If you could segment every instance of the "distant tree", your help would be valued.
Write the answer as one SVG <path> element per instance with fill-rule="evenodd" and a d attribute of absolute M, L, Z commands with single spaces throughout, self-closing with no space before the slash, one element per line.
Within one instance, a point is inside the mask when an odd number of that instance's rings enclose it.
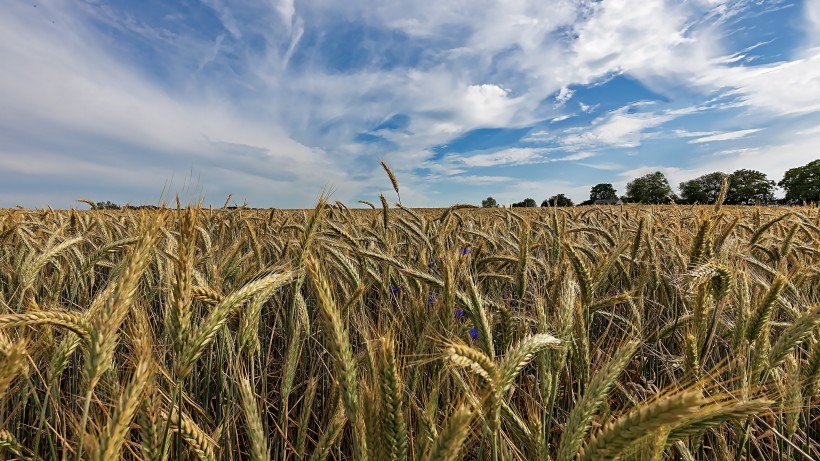
<path fill-rule="evenodd" d="M 103 202 L 98 202 L 97 201 L 95 209 L 108 209 L 119 210 L 121 207 L 115 203 L 114 203 L 110 201 L 107 201 Z"/>
<path fill-rule="evenodd" d="M 575 205 L 572 200 L 563 194 L 557 194 L 547 199 L 542 202 L 541 207 L 557 206 L 560 207 L 571 207 Z"/>
<path fill-rule="evenodd" d="M 616 189 L 609 183 L 601 183 L 592 187 L 590 193 L 589 204 L 593 203 L 597 200 L 602 200 L 617 199 Z"/>
<path fill-rule="evenodd" d="M 804 202 L 820 202 L 820 159 L 811 162 L 803 166 L 794 168 L 787 170 L 783 179 L 777 184 L 786 191 L 784 202 L 788 204 L 800 204 Z"/>
<path fill-rule="evenodd" d="M 646 203 L 653 204 L 666 203 L 677 198 L 672 191 L 667 179 L 662 172 L 657 171 L 630 181 L 627 185 L 625 201 L 633 203 Z"/>
<path fill-rule="evenodd" d="M 497 201 L 492 197 L 490 196 L 483 200 L 481 204 L 482 208 L 494 208 L 498 207 Z"/>
<path fill-rule="evenodd" d="M 753 170 L 741 169 L 732 173 L 729 178 L 729 185 L 726 196 L 725 203 L 737 205 L 764 204 L 769 204 L 774 202 L 774 194 L 775 182 L 767 179 L 767 177 L 764 173 Z"/>
<path fill-rule="evenodd" d="M 530 198 L 526 198 L 524 201 L 515 203 L 512 204 L 512 207 L 536 207 L 536 203 L 534 199 Z"/>
<path fill-rule="evenodd" d="M 716 202 L 718 198 L 722 184 L 724 173 L 718 172 L 713 172 L 688 181 L 681 182 L 679 186 L 681 197 L 681 202 L 691 204 L 696 203 L 707 204 Z"/>

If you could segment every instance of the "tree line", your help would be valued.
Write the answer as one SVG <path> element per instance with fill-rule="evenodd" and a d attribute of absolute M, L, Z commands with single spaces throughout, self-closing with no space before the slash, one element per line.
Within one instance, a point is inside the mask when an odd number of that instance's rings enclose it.
<path fill-rule="evenodd" d="M 592 187 L 589 198 L 578 205 L 629 203 L 658 204 L 670 203 L 689 204 L 704 204 L 715 203 L 719 198 L 724 180 L 728 181 L 723 203 L 730 205 L 771 205 L 775 204 L 794 205 L 806 203 L 820 203 L 820 158 L 805 165 L 788 170 L 779 182 L 768 179 L 766 174 L 756 170 L 740 169 L 728 174 L 721 172 L 713 172 L 679 184 L 679 195 L 674 192 L 664 174 L 658 171 L 633 179 L 626 185 L 626 194 L 619 197 L 616 190 L 611 183 L 601 183 Z M 556 194 L 544 200 L 540 206 L 574 206 L 574 202 L 563 194 Z M 513 203 L 511 207 L 535 207 L 537 202 L 530 197 L 520 202 Z M 482 203 L 482 207 L 488 208 L 497 207 L 499 203 L 492 197 L 487 197 Z M 776 199 L 774 193 L 777 186 L 785 191 L 785 196 L 781 199 Z"/>

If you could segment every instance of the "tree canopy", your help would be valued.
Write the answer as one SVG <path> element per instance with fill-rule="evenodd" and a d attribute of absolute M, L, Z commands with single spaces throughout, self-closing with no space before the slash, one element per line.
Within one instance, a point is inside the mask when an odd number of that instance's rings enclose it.
<path fill-rule="evenodd" d="M 724 203 L 734 205 L 769 204 L 774 202 L 774 192 L 775 182 L 767 179 L 766 175 L 760 171 L 744 169 L 740 169 L 732 173 L 729 177 L 729 185 Z"/>
<path fill-rule="evenodd" d="M 95 208 L 98 209 L 102 209 L 119 210 L 121 207 L 117 204 L 113 202 L 109 201 L 106 201 L 102 202 L 97 202 Z"/>
<path fill-rule="evenodd" d="M 675 198 L 667 179 L 662 172 L 657 171 L 635 179 L 627 183 L 625 200 L 634 203 L 642 203 L 657 204 L 669 202 L 670 198 Z"/>
<path fill-rule="evenodd" d="M 543 207 L 555 206 L 562 207 L 570 207 L 575 205 L 572 200 L 563 194 L 557 194 L 543 201 L 541 205 Z"/>
<path fill-rule="evenodd" d="M 681 202 L 691 204 L 698 203 L 703 204 L 707 204 L 716 202 L 719 196 L 725 174 L 721 172 L 713 172 L 688 181 L 681 182 L 679 186 L 681 197 Z"/>
<path fill-rule="evenodd" d="M 597 200 L 606 200 L 617 199 L 616 189 L 612 185 L 611 183 L 601 183 L 596 185 L 591 188 L 589 202 L 593 203 Z"/>
<path fill-rule="evenodd" d="M 786 191 L 784 201 L 789 204 L 799 204 L 805 202 L 820 202 L 820 159 L 811 162 L 803 166 L 794 168 L 787 170 L 783 179 L 777 184 Z"/>
<path fill-rule="evenodd" d="M 498 207 L 497 201 L 492 197 L 490 196 L 483 200 L 481 204 L 482 208 L 493 208 Z"/>
<path fill-rule="evenodd" d="M 517 202 L 512 204 L 512 207 L 536 207 L 536 203 L 534 199 L 530 198 L 526 198 L 525 200 L 521 202 Z"/>
<path fill-rule="evenodd" d="M 631 180 L 626 186 L 626 194 L 619 198 L 628 203 L 660 204 L 664 203 L 711 204 L 718 200 L 725 181 L 726 187 L 725 196 L 722 202 L 728 205 L 770 205 L 778 202 L 774 195 L 777 185 L 785 189 L 785 198 L 779 202 L 787 204 L 820 203 L 820 158 L 804 165 L 787 170 L 781 181 L 777 182 L 768 179 L 767 175 L 760 171 L 748 169 L 740 169 L 728 174 L 721 172 L 713 172 L 679 183 L 680 198 L 673 192 L 668 180 L 661 171 L 656 171 Z M 608 204 L 618 199 L 617 192 L 612 183 L 599 183 L 591 188 L 589 200 L 582 201 L 579 205 L 590 205 L 596 202 Z M 556 194 L 543 201 L 540 206 L 574 206 L 573 201 L 564 194 Z M 519 202 L 513 203 L 512 207 L 536 207 L 536 203 L 531 197 Z M 492 197 L 487 197 L 481 204 L 485 208 L 500 206 Z M 103 207 L 102 203 L 94 207 Z"/>

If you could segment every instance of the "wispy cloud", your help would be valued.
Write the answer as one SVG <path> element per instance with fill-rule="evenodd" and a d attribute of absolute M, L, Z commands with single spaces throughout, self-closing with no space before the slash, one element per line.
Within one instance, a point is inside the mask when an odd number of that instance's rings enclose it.
<path fill-rule="evenodd" d="M 629 107 L 624 107 L 608 114 L 594 121 L 591 128 L 578 134 L 572 134 L 563 138 L 561 142 L 567 145 L 587 146 L 604 145 L 619 147 L 636 147 L 640 145 L 645 130 L 659 126 L 675 118 L 672 114 L 641 113 L 629 114 Z"/>
<path fill-rule="evenodd" d="M 689 143 L 703 143 L 719 141 L 724 141 L 740 139 L 748 136 L 754 133 L 761 131 L 763 129 L 745 129 L 747 130 L 742 130 L 720 133 L 694 139 L 689 141 Z"/>
<path fill-rule="evenodd" d="M 481 154 L 455 159 L 458 164 L 462 164 L 471 167 L 490 167 L 514 165 L 522 165 L 538 163 L 565 162 L 582 160 L 596 155 L 590 152 L 580 152 L 563 156 L 548 156 L 553 149 L 511 148 L 487 154 Z"/>
<path fill-rule="evenodd" d="M 544 151 L 539 149 L 517 148 L 512 148 L 501 151 L 488 154 L 481 154 L 463 158 L 461 159 L 461 163 L 471 167 L 485 167 L 506 165 L 515 164 L 524 164 L 544 160 Z"/>
<path fill-rule="evenodd" d="M 758 148 L 740 148 L 736 149 L 729 149 L 717 152 L 715 155 L 723 156 L 728 155 L 747 155 L 759 152 L 761 150 Z"/>

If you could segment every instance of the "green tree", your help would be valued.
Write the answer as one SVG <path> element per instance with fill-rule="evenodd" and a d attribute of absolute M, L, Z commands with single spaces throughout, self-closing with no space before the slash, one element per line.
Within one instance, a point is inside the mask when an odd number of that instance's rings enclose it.
<path fill-rule="evenodd" d="M 109 201 L 104 201 L 106 202 L 97 202 L 95 208 L 98 209 L 106 209 L 119 210 L 120 206 L 113 202 Z"/>
<path fill-rule="evenodd" d="M 542 202 L 541 207 L 557 206 L 560 207 L 571 207 L 575 205 L 572 200 L 563 194 L 557 194 L 547 199 Z"/>
<path fill-rule="evenodd" d="M 726 196 L 725 203 L 737 205 L 764 204 L 769 204 L 774 202 L 774 192 L 775 182 L 767 179 L 767 177 L 764 173 L 754 170 L 741 169 L 732 173 L 729 178 L 729 185 Z"/>
<path fill-rule="evenodd" d="M 616 189 L 609 183 L 601 183 L 592 187 L 590 193 L 590 197 L 589 202 L 593 203 L 597 200 L 602 200 L 617 199 Z"/>
<path fill-rule="evenodd" d="M 811 162 L 803 166 L 790 169 L 785 173 L 784 178 L 777 184 L 786 191 L 784 202 L 790 204 L 800 204 L 804 202 L 820 202 L 820 159 Z"/>
<path fill-rule="evenodd" d="M 490 196 L 483 200 L 481 204 L 482 208 L 494 208 L 498 207 L 497 201 L 492 197 Z"/>
<path fill-rule="evenodd" d="M 718 172 L 713 172 L 688 181 L 681 182 L 679 186 L 682 202 L 691 204 L 696 203 L 706 204 L 716 202 L 721 190 L 724 173 Z"/>
<path fill-rule="evenodd" d="M 530 198 L 526 198 L 524 201 L 515 203 L 512 204 L 512 207 L 536 207 L 536 203 L 534 199 Z"/>
<path fill-rule="evenodd" d="M 666 203 L 676 198 L 672 191 L 667 179 L 662 172 L 657 171 L 632 180 L 627 184 L 625 201 L 636 203 L 646 203 L 653 204 Z"/>

